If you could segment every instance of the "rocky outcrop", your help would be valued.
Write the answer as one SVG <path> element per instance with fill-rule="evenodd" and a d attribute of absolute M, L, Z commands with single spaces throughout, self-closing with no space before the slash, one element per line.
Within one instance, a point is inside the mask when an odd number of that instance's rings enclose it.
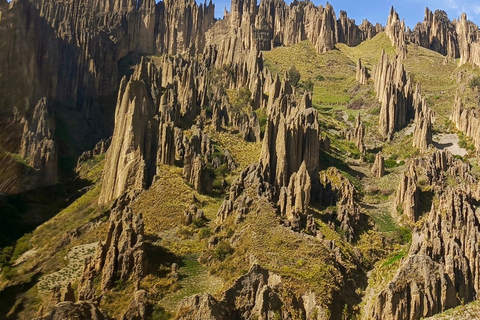
<path fill-rule="evenodd" d="M 432 116 L 430 110 L 421 111 L 416 118 L 415 122 L 415 126 L 413 134 L 413 147 L 420 149 L 421 152 L 428 150 L 428 146 L 432 144 L 433 140 L 432 139 Z"/>
<path fill-rule="evenodd" d="M 372 175 L 377 178 L 381 178 L 382 177 L 385 175 L 385 171 L 384 158 L 383 156 L 380 152 L 376 154 L 375 160 L 371 170 Z"/>
<path fill-rule="evenodd" d="M 480 232 L 478 222 L 480 215 L 476 205 L 477 201 L 464 191 L 458 189 L 446 188 L 439 196 L 439 203 L 434 203 L 424 225 L 413 233 L 411 246 L 408 255 L 403 261 L 393 280 L 383 289 L 371 314 L 371 319 L 418 319 L 429 316 L 474 300 L 479 288 L 478 243 Z"/>
<path fill-rule="evenodd" d="M 398 56 L 394 62 L 390 63 L 386 53 L 382 51 L 381 59 L 376 67 L 374 81 L 378 101 L 382 104 L 379 117 L 379 132 L 385 139 L 390 140 L 395 132 L 406 126 L 410 120 L 419 117 L 420 112 L 427 113 L 426 101 L 421 97 L 420 86 L 417 82 L 415 89 L 410 79 L 407 75 L 403 64 L 401 60 Z"/>
<path fill-rule="evenodd" d="M 123 314 L 119 320 L 141 320 L 146 319 L 150 314 L 147 291 L 143 290 L 137 290 L 134 294 L 132 299 L 127 310 Z"/>
<path fill-rule="evenodd" d="M 111 209 L 109 227 L 105 243 L 100 243 L 95 255 L 89 258 L 85 262 L 83 271 L 79 286 L 79 300 L 87 300 L 95 298 L 95 291 L 94 280 L 97 276 L 101 278 L 100 289 L 103 293 L 111 289 L 115 286 L 115 282 L 119 280 L 125 281 L 130 280 L 137 284 L 146 274 L 146 256 L 144 248 L 143 236 L 144 230 L 143 221 L 141 215 L 134 215 L 131 208 L 129 206 L 136 197 L 135 193 L 126 193 L 115 201 Z"/>
<path fill-rule="evenodd" d="M 465 107 L 462 98 L 456 93 L 455 101 L 450 119 L 455 125 L 457 129 L 463 132 L 464 134 L 472 139 L 476 149 L 480 151 L 480 118 L 476 109 L 469 108 Z"/>
<path fill-rule="evenodd" d="M 213 188 L 213 177 L 211 172 L 207 169 L 206 164 L 212 162 L 213 147 L 210 139 L 207 134 L 203 133 L 197 126 L 192 127 L 193 134 L 190 139 L 184 139 L 185 151 L 183 175 L 187 182 L 191 184 L 195 190 L 201 193 L 204 192 L 211 193 Z"/>
<path fill-rule="evenodd" d="M 242 44 L 247 50 L 257 49 L 262 50 L 270 50 L 274 47 L 291 45 L 309 39 L 318 52 L 324 52 L 332 49 L 336 43 L 344 43 L 350 46 L 354 46 L 371 37 L 375 36 L 379 30 L 366 21 L 359 28 L 353 20 L 348 18 L 346 12 L 341 11 L 338 20 L 332 6 L 327 3 L 326 7 L 321 6 L 317 7 L 312 2 L 295 2 L 289 6 L 285 2 L 273 0 L 262 0 L 257 8 L 255 1 L 249 1 L 233 0 L 231 7 L 231 12 L 226 14 L 225 18 L 226 22 L 214 27 L 223 27 L 227 25 L 235 32 L 239 33 L 239 37 Z"/>
<path fill-rule="evenodd" d="M 303 162 L 298 171 L 292 174 L 289 182 L 288 187 L 283 186 L 280 190 L 280 194 L 278 203 L 281 215 L 286 217 L 291 223 L 293 228 L 299 230 L 302 225 L 306 225 L 306 221 L 302 224 L 300 219 L 306 220 L 305 214 L 307 210 L 311 195 L 311 179 L 306 169 L 305 161 Z"/>
<path fill-rule="evenodd" d="M 81 301 L 74 303 L 69 301 L 67 302 L 61 302 L 54 306 L 48 315 L 39 317 L 32 320 L 53 320 L 76 319 L 106 320 L 109 319 L 98 307 L 96 303 L 89 301 Z"/>
<path fill-rule="evenodd" d="M 23 121 L 24 127 L 21 142 L 20 154 L 30 166 L 38 170 L 37 184 L 42 186 L 51 185 L 57 182 L 58 145 L 55 141 L 55 117 L 50 107 L 48 106 L 46 98 L 42 98 L 35 107 L 31 116 Z"/>
<path fill-rule="evenodd" d="M 408 36 L 409 41 L 413 43 L 440 53 L 441 54 L 455 59 L 459 57 L 459 44 L 455 25 L 448 18 L 447 13 L 441 10 L 436 10 L 433 14 L 427 7 L 425 10 L 425 15 L 423 23 L 418 23 L 413 30 Z"/>
<path fill-rule="evenodd" d="M 419 216 L 420 194 L 420 190 L 418 186 L 418 182 L 417 175 L 414 164 L 412 162 L 406 171 L 402 175 L 400 179 L 400 183 L 396 193 L 394 204 L 400 214 L 405 215 L 409 220 L 416 222 Z"/>
<path fill-rule="evenodd" d="M 105 167 L 102 178 L 102 189 L 99 200 L 99 204 L 106 204 L 129 190 L 136 189 L 140 190 L 148 187 L 151 183 L 156 171 L 156 153 L 157 145 L 153 140 L 159 125 L 154 121 L 155 107 L 150 92 L 159 89 L 154 77 L 155 67 L 143 58 L 141 63 L 137 66 L 133 75 L 129 81 L 125 77 L 121 82 L 115 116 L 115 127 L 111 144 L 106 156 Z"/>
<path fill-rule="evenodd" d="M 368 73 L 366 67 L 363 65 L 362 64 L 361 59 L 359 58 L 356 65 L 356 79 L 358 83 L 363 85 L 367 84 L 368 77 Z"/>
<path fill-rule="evenodd" d="M 107 139 L 103 139 L 97 143 L 93 149 L 91 150 L 86 151 L 81 154 L 77 161 L 77 162 L 76 170 L 77 172 L 81 165 L 89 160 L 93 159 L 94 157 L 102 155 L 106 153 L 111 143 L 112 138 L 111 137 Z"/>
<path fill-rule="evenodd" d="M 236 280 L 230 288 L 225 291 L 219 301 L 207 294 L 190 297 L 185 299 L 180 302 L 176 319 L 195 320 L 205 319 L 209 320 L 238 319 L 272 319 L 277 314 L 283 315 L 285 306 L 295 299 L 286 299 L 285 292 L 286 288 L 283 287 L 281 276 L 264 269 L 255 263 L 250 269 L 248 273 Z M 296 309 L 305 316 L 303 308 L 298 302 Z"/>
<path fill-rule="evenodd" d="M 395 46 L 397 49 L 397 55 L 399 59 L 404 60 L 406 59 L 407 50 L 406 41 L 405 28 L 405 24 L 403 20 L 401 22 L 398 14 L 392 6 L 387 21 L 385 28 L 385 32 L 387 36 L 391 39 L 392 46 Z"/>
<path fill-rule="evenodd" d="M 469 63 L 474 64 L 472 65 L 480 66 L 480 35 L 478 26 L 472 22 L 467 20 L 467 15 L 464 13 L 462 13 L 460 20 L 456 22 L 456 31 L 459 44 L 458 43 L 460 58 L 460 64 Z"/>
<path fill-rule="evenodd" d="M 364 155 L 366 151 L 365 144 L 364 146 L 365 127 L 362 121 L 361 120 L 361 116 L 359 112 L 355 120 L 355 126 L 353 130 L 348 129 L 342 132 L 343 136 L 348 140 L 354 142 L 361 154 Z"/>
<path fill-rule="evenodd" d="M 356 196 L 355 186 L 347 179 L 342 176 L 338 169 L 332 167 L 325 171 L 321 172 L 320 176 L 321 186 L 320 191 L 318 196 L 320 204 L 326 207 L 335 206 L 336 210 L 329 215 L 325 215 L 326 221 L 333 229 L 340 228 L 346 241 L 353 242 L 357 240 L 362 223 L 366 222 L 366 217 L 355 202 Z"/>

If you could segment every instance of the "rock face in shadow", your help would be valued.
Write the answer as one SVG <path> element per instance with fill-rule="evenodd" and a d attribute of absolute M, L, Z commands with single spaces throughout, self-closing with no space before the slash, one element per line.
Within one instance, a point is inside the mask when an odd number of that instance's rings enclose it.
<path fill-rule="evenodd" d="M 326 207 L 332 206 L 336 206 L 336 211 L 330 216 L 326 222 L 334 229 L 338 228 L 343 231 L 343 236 L 346 241 L 353 242 L 358 241 L 358 236 L 362 222 L 366 222 L 366 217 L 355 201 L 356 197 L 356 193 L 355 186 L 335 168 L 332 167 L 327 170 L 321 172 L 320 180 L 321 184 L 320 191 L 318 196 L 320 204 Z"/>
<path fill-rule="evenodd" d="M 84 301 L 81 301 L 76 303 L 72 302 L 61 302 L 54 306 L 52 310 L 48 315 L 39 317 L 32 320 L 53 320 L 76 319 L 106 320 L 109 319 L 98 307 L 96 303 Z"/>
<path fill-rule="evenodd" d="M 30 166 L 38 170 L 35 180 L 37 185 L 42 186 L 52 185 L 57 182 L 58 148 L 55 139 L 55 117 L 52 110 L 48 107 L 46 98 L 42 98 L 36 105 L 30 118 L 23 120 L 24 126 L 21 142 L 20 154 Z"/>
<path fill-rule="evenodd" d="M 203 133 L 197 126 L 192 127 L 193 134 L 191 138 L 184 140 L 185 150 L 183 174 L 186 181 L 192 185 L 195 190 L 201 193 L 210 192 L 211 194 L 213 187 L 213 178 L 207 169 L 206 164 L 211 162 L 213 153 L 214 150 L 210 139 L 207 134 Z"/>

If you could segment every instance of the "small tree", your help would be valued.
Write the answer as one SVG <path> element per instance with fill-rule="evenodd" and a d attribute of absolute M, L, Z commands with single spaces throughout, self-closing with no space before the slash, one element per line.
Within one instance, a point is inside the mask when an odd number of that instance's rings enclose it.
<path fill-rule="evenodd" d="M 297 87 L 299 83 L 301 77 L 300 73 L 296 68 L 294 64 L 289 71 L 288 73 L 291 84 L 295 87 Z"/>

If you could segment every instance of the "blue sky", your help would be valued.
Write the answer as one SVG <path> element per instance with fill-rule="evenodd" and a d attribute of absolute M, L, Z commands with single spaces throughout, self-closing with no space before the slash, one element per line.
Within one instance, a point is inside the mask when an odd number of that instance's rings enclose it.
<path fill-rule="evenodd" d="M 466 12 L 469 20 L 474 21 L 478 26 L 480 23 L 480 1 L 476 0 L 414 0 L 392 1 L 375 0 L 365 1 L 329 0 L 338 15 L 339 10 L 347 11 L 349 17 L 355 19 L 357 24 L 361 23 L 363 19 L 367 19 L 373 23 L 379 22 L 385 26 L 390 8 L 393 5 L 399 14 L 401 19 L 405 19 L 407 26 L 413 28 L 417 22 L 423 21 L 425 7 L 429 7 L 432 11 L 439 9 L 446 11 L 450 19 L 458 18 L 462 12 Z M 229 11 L 231 0 L 213 0 L 216 7 L 216 18 L 223 18 L 223 13 L 225 6 Z M 326 1 L 312 0 L 317 5 L 321 4 L 325 5 Z M 292 2 L 287 0 L 287 4 Z"/>

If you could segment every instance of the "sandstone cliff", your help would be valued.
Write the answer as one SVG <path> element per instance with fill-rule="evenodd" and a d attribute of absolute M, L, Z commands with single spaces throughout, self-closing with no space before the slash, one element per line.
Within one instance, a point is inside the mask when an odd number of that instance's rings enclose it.
<path fill-rule="evenodd" d="M 121 195 L 128 190 L 145 188 L 149 186 L 155 174 L 156 158 L 156 145 L 152 139 L 158 126 L 153 120 L 155 112 L 154 102 L 149 92 L 157 87 L 155 80 L 151 78 L 155 67 L 143 59 L 142 63 L 137 66 L 131 80 L 123 79 L 120 87 L 115 115 L 115 128 L 111 144 L 106 157 L 106 164 L 102 179 L 103 186 L 99 202 L 105 204 Z"/>

